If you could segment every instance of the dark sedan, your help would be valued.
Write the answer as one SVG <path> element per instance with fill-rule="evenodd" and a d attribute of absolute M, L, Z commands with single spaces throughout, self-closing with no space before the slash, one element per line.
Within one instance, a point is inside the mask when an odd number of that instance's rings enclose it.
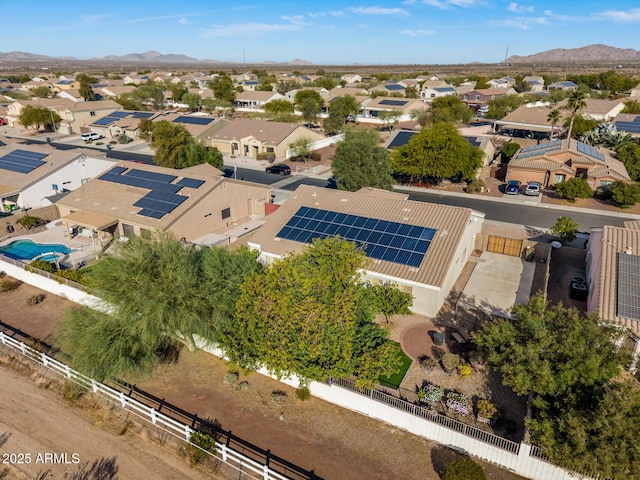
<path fill-rule="evenodd" d="M 290 175 L 291 173 L 291 169 L 288 165 L 282 164 L 278 164 L 276 165 L 272 165 L 266 168 L 264 172 L 268 173 L 283 175 Z"/>

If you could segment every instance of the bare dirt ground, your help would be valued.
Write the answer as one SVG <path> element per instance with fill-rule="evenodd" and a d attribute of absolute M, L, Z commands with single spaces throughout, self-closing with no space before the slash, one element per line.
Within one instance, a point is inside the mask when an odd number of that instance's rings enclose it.
<path fill-rule="evenodd" d="M 47 479 L 63 478 L 65 474 L 76 472 L 83 465 L 102 460 L 113 460 L 112 464 L 106 463 L 100 471 L 103 475 L 98 478 L 145 479 L 199 479 L 212 478 L 212 474 L 192 468 L 185 460 L 179 457 L 177 447 L 161 446 L 155 442 L 124 430 L 125 424 L 120 417 L 105 410 L 71 408 L 56 388 L 57 383 L 41 377 L 37 372 L 28 377 L 30 372 L 14 363 L 8 366 L 4 357 L 0 374 L 0 384 L 4 386 L 0 391 L 0 450 L 2 454 L 2 463 L 0 467 L 0 478 L 11 480 L 34 479 L 38 475 L 48 471 Z M 56 453 L 59 459 L 47 458 L 44 453 Z"/>
<path fill-rule="evenodd" d="M 229 369 L 225 362 L 204 352 L 191 353 L 183 351 L 177 363 L 159 366 L 152 379 L 137 382 L 139 387 L 192 413 L 218 420 L 223 428 L 262 448 L 326 479 L 379 479 L 400 478 L 408 480 L 438 480 L 441 469 L 458 454 L 448 449 L 385 424 L 314 398 L 304 402 L 297 399 L 294 390 L 257 373 L 239 378 L 250 383 L 251 389 L 241 390 L 224 385 L 224 377 Z M 0 320 L 15 326 L 36 337 L 47 337 L 60 322 L 64 311 L 72 303 L 51 295 L 39 305 L 27 306 L 24 299 L 37 290 L 23 283 L 15 292 L 0 293 Z M 24 426 L 24 437 L 33 436 L 32 443 L 42 436 L 57 440 L 56 427 L 68 432 L 64 422 L 44 427 L 35 412 L 43 410 L 42 403 L 21 408 L 13 408 L 10 420 Z M 0 396 L 0 411 L 7 412 L 23 388 L 20 382 L 9 377 L 2 380 L 4 396 Z M 488 464 L 483 465 L 492 480 L 517 480 L 521 477 Z M 67 449 L 80 448 L 91 441 L 84 438 L 86 429 L 77 427 L 66 445 Z M 288 399 L 281 405 L 275 404 L 271 398 L 273 390 L 285 390 Z M 122 476 L 122 478 L 173 478 L 166 475 L 146 476 Z M 48 406 L 51 402 L 48 392 L 37 390 Z M 101 449 L 93 450 L 96 455 L 107 456 Z M 116 437 L 111 440 L 117 445 L 122 438 Z M 191 474 L 182 478 L 197 478 Z M 105 452 L 115 451 L 106 447 Z"/>

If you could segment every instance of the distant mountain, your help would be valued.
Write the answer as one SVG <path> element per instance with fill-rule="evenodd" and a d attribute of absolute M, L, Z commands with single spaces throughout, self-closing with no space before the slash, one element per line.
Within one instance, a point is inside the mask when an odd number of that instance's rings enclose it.
<path fill-rule="evenodd" d="M 134 63 L 142 63 L 146 62 L 161 63 L 196 63 L 200 62 L 198 59 L 187 56 L 183 54 L 162 54 L 156 51 L 150 51 L 142 53 L 132 53 L 120 56 L 113 55 L 97 58 L 93 58 L 89 60 L 96 61 L 119 62 Z"/>
<path fill-rule="evenodd" d="M 527 56 L 522 56 L 514 55 L 506 59 L 506 63 L 573 63 L 596 62 L 631 62 L 635 63 L 640 62 L 640 51 L 632 49 L 623 49 L 600 44 L 594 44 L 588 46 L 572 49 L 554 49 Z"/>
<path fill-rule="evenodd" d="M 313 65 L 314 64 L 310 62 L 302 59 L 297 58 L 287 63 L 290 65 L 307 66 Z"/>
<path fill-rule="evenodd" d="M 11 62 L 39 61 L 47 61 L 56 60 L 56 58 L 43 55 L 34 54 L 26 52 L 16 51 L 10 52 L 0 52 L 0 61 Z"/>

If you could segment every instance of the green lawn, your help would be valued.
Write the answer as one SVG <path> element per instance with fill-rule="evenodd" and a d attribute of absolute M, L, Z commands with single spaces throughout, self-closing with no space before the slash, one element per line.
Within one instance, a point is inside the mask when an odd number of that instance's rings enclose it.
<path fill-rule="evenodd" d="M 399 369 L 395 374 L 388 377 L 379 377 L 379 383 L 384 386 L 398 389 L 404 377 L 412 362 L 412 361 L 403 351 L 399 343 L 391 341 L 392 345 L 393 344 L 398 354 L 401 358 L 401 365 Z"/>

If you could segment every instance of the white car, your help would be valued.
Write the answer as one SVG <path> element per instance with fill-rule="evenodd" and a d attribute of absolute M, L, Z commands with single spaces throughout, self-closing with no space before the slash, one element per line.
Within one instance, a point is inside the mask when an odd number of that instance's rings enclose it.
<path fill-rule="evenodd" d="M 523 194 L 531 196 L 536 196 L 540 195 L 542 188 L 541 189 L 541 184 L 538 182 L 529 182 L 526 187 Z"/>
<path fill-rule="evenodd" d="M 85 142 L 89 141 L 98 140 L 102 138 L 102 135 L 101 135 L 97 133 L 92 132 L 88 133 L 84 133 L 80 135 L 81 140 L 85 141 Z"/>

